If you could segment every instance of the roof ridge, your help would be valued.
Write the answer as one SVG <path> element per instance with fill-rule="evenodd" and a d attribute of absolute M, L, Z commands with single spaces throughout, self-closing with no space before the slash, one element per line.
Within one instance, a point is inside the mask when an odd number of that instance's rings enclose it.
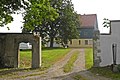
<path fill-rule="evenodd" d="M 80 14 L 78 15 L 85 16 L 96 15 L 98 14 Z"/>

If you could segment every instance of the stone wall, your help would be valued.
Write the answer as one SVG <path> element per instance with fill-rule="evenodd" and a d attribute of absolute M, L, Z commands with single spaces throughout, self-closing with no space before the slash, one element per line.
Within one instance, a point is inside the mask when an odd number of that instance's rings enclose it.
<path fill-rule="evenodd" d="M 100 51 L 100 34 L 99 30 L 95 30 L 94 32 L 93 45 L 93 64 L 94 62 L 93 66 L 95 67 L 99 67 L 100 65 L 101 60 Z"/>
<path fill-rule="evenodd" d="M 19 43 L 24 42 L 28 42 L 32 43 L 33 46 L 32 51 L 32 68 L 37 68 L 41 66 L 41 40 L 40 42 L 41 38 L 38 36 L 34 36 L 33 34 L 29 34 L 13 33 L 1 33 L 0 36 L 0 65 L 1 65 L 0 67 L 13 67 L 11 68 L 20 66 L 18 65 L 19 61 L 18 63 L 19 59 L 18 61 L 19 57 L 18 59 L 19 55 L 19 50 L 18 52 L 19 48 Z"/>
<path fill-rule="evenodd" d="M 5 42 L 2 41 L 5 41 L 5 36 L 4 35 L 0 35 L 1 36 L 0 39 L 0 64 L 1 66 L 0 67 L 4 67 L 4 61 L 5 63 L 4 58 L 4 57 L 5 53 L 4 55 L 5 51 L 5 46 L 4 48 Z"/>

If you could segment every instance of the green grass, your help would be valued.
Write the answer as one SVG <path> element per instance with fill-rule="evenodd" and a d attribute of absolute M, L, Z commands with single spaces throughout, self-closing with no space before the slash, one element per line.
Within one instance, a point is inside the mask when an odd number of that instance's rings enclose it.
<path fill-rule="evenodd" d="M 71 49 L 57 48 L 53 49 L 49 48 L 45 49 L 43 49 L 42 54 L 42 67 L 44 68 L 48 68 L 56 62 L 63 58 L 70 50 Z"/>
<path fill-rule="evenodd" d="M 52 65 L 57 61 L 58 61 L 66 55 L 66 52 L 67 54 L 70 50 L 71 49 L 57 48 L 45 48 L 43 49 L 42 50 L 42 67 L 40 68 L 44 69 L 48 68 Z M 31 53 L 33 52 L 29 51 L 20 51 L 20 58 L 21 56 L 20 61 L 20 67 L 23 67 L 21 68 L 26 67 L 30 67 L 31 65 L 31 60 L 32 54 Z"/>
<path fill-rule="evenodd" d="M 79 53 L 78 51 L 74 52 L 74 55 L 73 53 L 71 57 L 65 66 L 63 67 L 63 71 L 66 73 L 71 72 L 74 65 L 73 65 L 76 60 L 78 56 L 78 52 Z"/>
<path fill-rule="evenodd" d="M 100 67 L 98 68 L 91 68 L 90 71 L 95 74 L 97 74 L 101 76 L 108 77 L 106 78 L 111 78 L 113 80 L 120 80 L 120 73 L 116 73 L 112 72 L 111 67 Z"/>
<path fill-rule="evenodd" d="M 31 66 L 31 64 L 32 58 L 31 60 L 32 56 L 32 51 L 30 50 L 28 51 L 20 51 L 20 68 L 26 68 Z"/>
<path fill-rule="evenodd" d="M 86 69 L 90 69 L 93 65 L 93 49 L 91 48 L 86 48 L 85 51 L 85 65 Z"/>
<path fill-rule="evenodd" d="M 86 78 L 80 75 L 77 75 L 73 76 L 74 80 L 88 80 Z"/>

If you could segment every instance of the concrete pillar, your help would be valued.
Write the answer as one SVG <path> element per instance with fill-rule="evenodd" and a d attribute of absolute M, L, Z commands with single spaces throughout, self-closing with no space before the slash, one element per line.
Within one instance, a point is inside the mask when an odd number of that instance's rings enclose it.
<path fill-rule="evenodd" d="M 33 44 L 32 57 L 32 68 L 39 68 L 41 65 L 41 38 L 39 38 L 38 42 Z"/>
<path fill-rule="evenodd" d="M 41 68 L 42 62 L 42 58 L 41 60 L 42 56 L 41 52 L 42 54 L 41 49 L 41 44 L 42 46 L 41 41 L 41 37 L 39 37 L 39 51 L 40 57 L 39 55 L 40 59 L 40 64 L 39 64 Z"/>

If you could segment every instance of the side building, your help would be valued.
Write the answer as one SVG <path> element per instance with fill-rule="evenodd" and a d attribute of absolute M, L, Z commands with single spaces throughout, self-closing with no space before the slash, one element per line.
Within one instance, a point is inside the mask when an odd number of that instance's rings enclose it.
<path fill-rule="evenodd" d="M 85 14 L 83 15 L 79 15 L 80 25 L 77 29 L 79 33 L 79 38 L 77 39 L 72 39 L 68 44 L 69 47 L 93 47 L 93 35 L 95 30 L 98 30 L 98 28 L 97 15 L 95 14 Z"/>
<path fill-rule="evenodd" d="M 120 64 L 120 20 L 110 20 L 110 30 L 108 34 L 101 34 L 100 37 L 100 53 L 102 63 L 101 61 L 100 66 L 107 66 L 112 64 L 116 64 L 114 63 L 119 64 Z"/>

